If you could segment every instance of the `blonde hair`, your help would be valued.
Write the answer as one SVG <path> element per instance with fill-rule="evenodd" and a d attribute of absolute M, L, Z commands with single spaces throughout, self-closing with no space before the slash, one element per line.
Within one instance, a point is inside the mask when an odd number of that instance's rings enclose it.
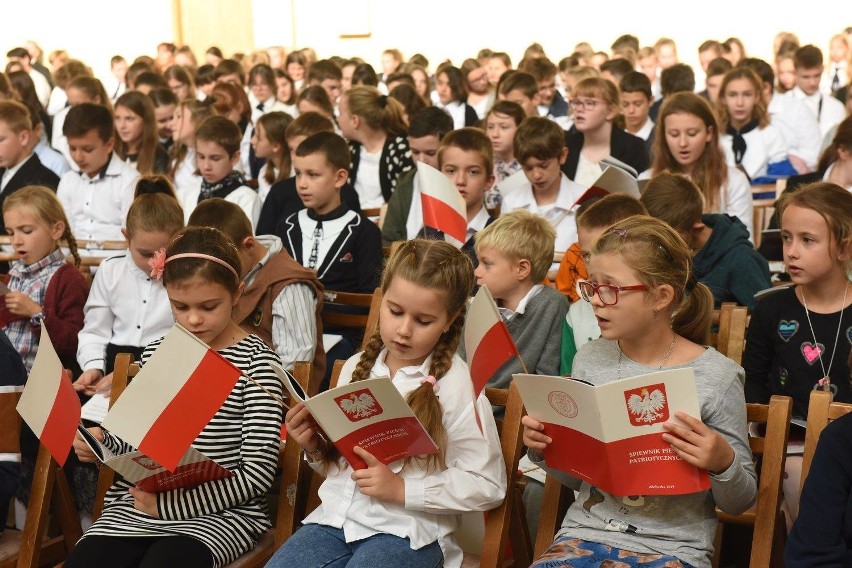
<path fill-rule="evenodd" d="M 2 210 L 3 214 L 17 207 L 27 207 L 45 223 L 49 226 L 61 222 L 64 226 L 64 230 L 59 240 L 65 240 L 75 261 L 75 265 L 79 267 L 81 262 L 76 240 L 71 231 L 70 224 L 63 208 L 54 191 L 44 186 L 29 185 L 11 194 L 4 200 Z"/>
<path fill-rule="evenodd" d="M 404 109 L 399 101 L 381 94 L 377 88 L 364 85 L 359 85 L 352 88 L 343 95 L 348 102 L 350 115 L 360 117 L 371 129 L 382 130 L 392 135 L 407 135 L 407 128 L 404 116 Z"/>
<path fill-rule="evenodd" d="M 128 238 L 131 239 L 137 231 L 154 232 L 161 232 L 172 236 L 184 228 L 184 216 L 182 208 L 175 196 L 164 193 L 146 193 L 136 197 L 132 203 L 128 212 L 125 226 Z"/>
<path fill-rule="evenodd" d="M 591 255 L 620 254 L 625 264 L 635 272 L 640 282 L 652 290 L 662 285 L 670 285 L 675 293 L 671 307 L 673 311 L 672 328 L 677 334 L 697 344 L 706 344 L 712 319 L 713 299 L 712 293 L 706 285 L 696 282 L 692 274 L 692 253 L 680 235 L 671 227 L 661 220 L 645 215 L 635 215 L 615 224 L 598 238 L 591 251 Z"/>
<path fill-rule="evenodd" d="M 414 239 L 404 243 L 388 261 L 383 274 L 381 289 L 385 294 L 394 278 L 402 278 L 422 287 L 444 293 L 447 313 L 453 319 L 448 330 L 441 335 L 432 351 L 429 374 L 440 380 L 449 370 L 460 340 L 465 318 L 467 298 L 474 285 L 473 267 L 469 257 L 447 242 L 434 240 Z M 424 459 L 426 467 L 445 468 L 447 434 L 442 422 L 443 410 L 431 384 L 424 383 L 406 396 L 406 401 L 439 448 L 439 454 Z M 351 382 L 368 379 L 378 356 L 384 346 L 378 330 L 370 339 L 352 375 Z M 336 458 L 337 453 L 328 453 L 326 461 Z"/>
<path fill-rule="evenodd" d="M 572 97 L 577 97 L 582 96 L 602 99 L 609 106 L 610 110 L 614 110 L 616 114 L 612 121 L 613 125 L 620 128 L 624 127 L 625 120 L 621 112 L 620 93 L 617 85 L 610 81 L 601 77 L 593 77 L 584 79 L 576 84 L 572 92 Z"/>
<path fill-rule="evenodd" d="M 545 218 L 523 209 L 518 209 L 502 215 L 495 221 L 475 234 L 475 248 L 478 255 L 483 248 L 492 248 L 514 262 L 526 259 L 531 263 L 531 282 L 538 283 L 544 280 L 553 261 L 556 236 L 555 228 Z"/>

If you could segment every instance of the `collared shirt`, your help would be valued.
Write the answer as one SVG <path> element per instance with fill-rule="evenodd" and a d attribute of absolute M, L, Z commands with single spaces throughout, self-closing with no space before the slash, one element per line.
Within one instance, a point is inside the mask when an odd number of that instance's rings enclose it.
<path fill-rule="evenodd" d="M 465 125 L 465 121 L 466 103 L 457 101 L 453 101 L 445 105 L 440 104 L 435 105 L 447 112 L 453 120 L 455 129 L 463 128 Z"/>
<path fill-rule="evenodd" d="M 382 533 L 410 539 L 411 549 L 418 549 L 437 541 L 442 548 L 445 568 L 456 568 L 461 565 L 462 554 L 452 534 L 457 529 L 461 513 L 491 509 L 501 502 L 505 494 L 506 479 L 498 435 L 490 404 L 483 394 L 474 402 L 469 369 L 458 355 L 454 355 L 450 369 L 438 381 L 438 394 L 443 412 L 442 419 L 448 442 L 445 452 L 446 469 L 440 471 L 428 470 L 414 460 L 403 469 L 403 460 L 390 463 L 390 469 L 405 479 L 405 507 L 388 503 L 363 495 L 351 477 L 353 469 L 343 462 L 342 467 L 331 466 L 318 493 L 323 503 L 305 519 L 305 523 L 320 523 L 342 529 L 348 543 Z M 400 368 L 391 379 L 402 396 L 419 387 L 429 373 L 431 355 L 421 365 Z M 371 371 L 370 377 L 391 376 L 385 362 L 387 349 L 382 349 Z M 339 385 L 348 384 L 361 355 L 348 359 L 342 370 Z M 477 427 L 474 412 L 474 404 L 482 426 L 482 431 Z"/>
<path fill-rule="evenodd" d="M 2 192 L 5 188 L 8 183 L 27 161 L 31 158 L 33 154 L 31 152 L 28 156 L 19 162 L 14 166 L 5 170 L 0 181 L 0 192 Z"/>
<path fill-rule="evenodd" d="M 103 170 L 93 177 L 83 172 L 73 171 L 66 173 L 61 179 L 57 191 L 57 195 L 67 214 L 74 236 L 79 239 L 96 240 L 123 240 L 121 231 L 134 196 L 135 184 L 140 174 L 132 167 L 124 162 L 115 154 L 113 154 Z"/>
<path fill-rule="evenodd" d="M 520 301 L 514 311 L 508 308 L 500 306 L 498 309 L 501 315 L 505 321 L 509 321 L 516 314 L 524 314 L 526 306 L 543 288 L 543 284 L 536 284 L 530 289 Z"/>
<path fill-rule="evenodd" d="M 494 158 L 494 167 L 495 185 L 522 169 L 521 165 L 515 158 L 508 162 L 497 158 Z"/>
<path fill-rule="evenodd" d="M 238 205 L 244 212 L 246 216 L 251 222 L 253 231 L 255 229 L 260 215 L 261 205 L 260 198 L 255 190 L 243 184 L 224 197 L 225 200 Z M 190 216 L 197 205 L 201 189 L 202 178 L 199 175 L 197 185 L 189 186 L 177 187 L 176 193 L 178 200 L 182 206 L 185 218 L 185 222 L 188 222 Z"/>
<path fill-rule="evenodd" d="M 810 169 L 815 169 L 819 156 L 821 144 L 821 137 L 819 125 L 815 116 L 808 108 L 803 101 L 794 97 L 780 94 L 773 94 L 768 106 L 767 110 L 771 118 L 771 124 L 780 130 L 787 147 L 787 153 L 803 160 Z"/>
<path fill-rule="evenodd" d="M 34 152 L 39 158 L 43 165 L 55 173 L 60 178 L 71 170 L 68 162 L 60 152 L 58 152 L 43 142 L 39 142 L 35 147 Z"/>
<path fill-rule="evenodd" d="M 651 133 L 654 127 L 654 122 L 648 117 L 645 122 L 641 128 L 635 133 L 630 133 L 644 140 L 647 140 Z"/>
<path fill-rule="evenodd" d="M 782 161 L 786 158 L 787 148 L 781 131 L 771 123 L 762 128 L 758 127 L 742 135 L 746 143 L 746 150 L 741 161 L 741 165 L 751 180 L 761 177 L 766 176 L 769 164 Z M 720 140 L 726 155 L 727 164 L 732 167 L 737 166 L 733 149 L 733 136 L 723 132 Z"/>
<path fill-rule="evenodd" d="M 466 234 L 466 241 L 470 240 L 477 232 L 485 228 L 489 218 L 489 215 L 484 205 L 475 216 L 468 223 Z"/>
<path fill-rule="evenodd" d="M 84 325 L 79 334 L 77 360 L 82 370 L 97 369 L 103 370 L 105 366 L 104 358 L 107 344 L 142 347 L 164 336 L 175 322 L 166 290 L 160 281 L 156 280 L 136 266 L 128 250 L 124 255 L 114 256 L 103 261 L 96 272 L 84 309 Z"/>
<path fill-rule="evenodd" d="M 321 228 L 322 234 L 318 244 L 316 262 L 314 268 L 318 269 L 324 264 L 325 258 L 330 251 L 332 246 L 345 228 L 357 215 L 354 211 L 346 211 L 341 215 L 332 219 L 323 219 Z M 311 216 L 308 209 L 304 209 L 298 212 L 298 223 L 302 236 L 302 254 L 303 264 L 307 266 L 306 261 L 310 258 L 315 242 L 314 232 L 318 221 Z"/>
<path fill-rule="evenodd" d="M 40 306 L 44 303 L 47 287 L 52 277 L 60 267 L 67 262 L 61 249 L 57 249 L 44 258 L 25 267 L 22 261 L 13 261 L 9 272 L 10 278 L 8 285 L 10 290 L 24 293 Z M 28 318 L 9 323 L 4 329 L 9 339 L 21 356 L 28 371 L 32 368 L 38 347 L 39 337 Z"/>
<path fill-rule="evenodd" d="M 832 128 L 844 120 L 846 116 L 846 110 L 843 104 L 832 96 L 824 94 L 818 91 L 811 95 L 808 95 L 797 86 L 789 92 L 789 96 L 802 100 L 805 104 L 818 119 L 821 137 L 825 138 Z"/>
<path fill-rule="evenodd" d="M 289 370 L 296 361 L 313 361 L 316 344 L 316 298 L 311 288 L 305 284 L 296 283 L 284 287 L 272 304 L 272 314 L 273 318 L 272 337 L 275 351 L 278 355 L 284 368 Z M 249 272 L 245 278 L 246 287 L 252 283 L 260 270 L 269 262 L 270 258 L 281 251 L 283 247 L 280 238 L 270 235 L 256 236 L 259 243 L 267 249 L 266 255 Z"/>

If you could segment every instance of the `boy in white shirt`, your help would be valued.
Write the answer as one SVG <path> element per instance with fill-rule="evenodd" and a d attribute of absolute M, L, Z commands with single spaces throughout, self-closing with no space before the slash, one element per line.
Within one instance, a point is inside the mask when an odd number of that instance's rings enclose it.
<path fill-rule="evenodd" d="M 820 92 L 820 83 L 824 69 L 822 52 L 816 47 L 812 45 L 807 45 L 798 49 L 794 55 L 794 61 L 796 77 L 796 86 L 791 90 L 792 96 L 803 101 L 806 105 L 817 118 L 819 124 L 821 137 L 824 139 L 832 129 L 846 117 L 846 110 L 841 102 L 833 97 Z"/>
<path fill-rule="evenodd" d="M 651 157 L 656 132 L 654 123 L 649 116 L 650 108 L 654 101 L 652 93 L 651 82 L 645 74 L 635 71 L 626 74 L 620 82 L 622 114 L 625 118 L 627 132 L 644 140 L 646 149 Z"/>
<path fill-rule="evenodd" d="M 124 239 L 121 230 L 133 199 L 135 183 L 140 174 L 135 169 L 113 154 L 114 140 L 114 127 L 112 115 L 106 107 L 90 103 L 82 103 L 71 108 L 68 113 L 63 128 L 72 158 L 78 169 L 67 172 L 60 180 L 57 195 L 65 210 L 73 233 L 77 239 L 98 240 L 117 240 Z"/>

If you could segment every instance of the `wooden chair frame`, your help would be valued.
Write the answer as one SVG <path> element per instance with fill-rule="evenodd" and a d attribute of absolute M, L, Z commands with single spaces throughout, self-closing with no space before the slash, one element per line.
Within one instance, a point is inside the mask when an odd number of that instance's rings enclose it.
<path fill-rule="evenodd" d="M 734 361 L 738 364 L 742 364 L 742 356 L 744 351 L 745 339 L 748 322 L 748 308 L 727 302 L 722 304 L 719 314 L 719 328 L 716 345 L 716 350 Z"/>
<path fill-rule="evenodd" d="M 852 404 L 832 402 L 830 392 L 821 390 L 813 390 L 810 395 L 805 442 L 800 483 L 800 494 L 812 464 L 817 445 L 821 434 L 830 421 L 835 420 L 847 414 L 852 412 Z"/>
<path fill-rule="evenodd" d="M 324 291 L 324 306 L 321 315 L 324 328 L 331 326 L 365 330 L 361 346 L 361 350 L 365 348 L 373 333 L 378 327 L 379 314 L 382 298 L 381 288 L 376 288 L 372 294 L 351 293 L 332 291 Z M 359 314 L 334 312 L 324 309 L 330 305 L 335 305 L 368 308 L 368 312 Z"/>

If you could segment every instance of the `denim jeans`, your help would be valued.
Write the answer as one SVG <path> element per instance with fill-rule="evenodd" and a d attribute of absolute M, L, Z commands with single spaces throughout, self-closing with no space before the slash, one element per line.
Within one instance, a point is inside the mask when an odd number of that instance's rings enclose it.
<path fill-rule="evenodd" d="M 319 524 L 310 524 L 304 526 L 295 532 L 274 555 L 265 568 L 374 568 L 381 565 L 390 568 L 439 568 L 443 566 L 443 556 L 439 544 L 435 542 L 416 550 L 411 549 L 409 539 L 383 533 L 350 543 L 345 542 L 343 530 Z"/>

